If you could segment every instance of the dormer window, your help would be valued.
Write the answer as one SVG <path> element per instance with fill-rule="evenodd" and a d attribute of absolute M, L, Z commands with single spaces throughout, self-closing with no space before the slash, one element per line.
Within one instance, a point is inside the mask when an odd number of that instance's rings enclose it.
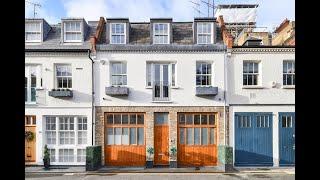
<path fill-rule="evenodd" d="M 212 44 L 213 42 L 213 23 L 201 22 L 202 23 L 197 23 L 197 44 Z"/>
<path fill-rule="evenodd" d="M 110 32 L 111 32 L 110 34 L 111 44 L 126 44 L 126 33 L 125 31 L 126 27 L 125 23 L 111 23 L 111 28 Z"/>
<path fill-rule="evenodd" d="M 25 42 L 41 42 L 41 23 L 39 22 L 29 22 L 31 23 L 27 22 L 29 23 L 25 23 Z"/>
<path fill-rule="evenodd" d="M 71 22 L 64 22 L 64 42 L 81 42 L 82 40 L 82 36 L 81 38 L 82 33 L 81 28 L 81 22 L 79 21 L 73 21 Z"/>
<path fill-rule="evenodd" d="M 156 44 L 169 44 L 169 23 L 154 23 L 153 34 L 153 43 Z"/>

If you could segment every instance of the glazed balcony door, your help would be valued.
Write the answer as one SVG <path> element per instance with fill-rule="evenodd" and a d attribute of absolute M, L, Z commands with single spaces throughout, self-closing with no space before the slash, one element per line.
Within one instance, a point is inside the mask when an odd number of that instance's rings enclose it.
<path fill-rule="evenodd" d="M 168 101 L 170 100 L 169 75 L 169 64 L 154 64 L 154 68 L 153 75 L 154 79 L 153 84 L 153 101 Z"/>

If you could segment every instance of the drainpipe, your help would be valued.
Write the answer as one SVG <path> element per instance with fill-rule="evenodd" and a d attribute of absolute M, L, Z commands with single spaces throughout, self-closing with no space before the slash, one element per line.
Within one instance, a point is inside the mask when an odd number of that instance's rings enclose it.
<path fill-rule="evenodd" d="M 93 64 L 94 62 L 92 58 L 91 57 L 91 50 L 88 50 L 88 56 L 92 63 L 92 67 L 91 71 L 92 75 L 92 145 L 96 144 L 94 142 L 95 138 L 94 140 L 94 133 L 95 125 L 94 121 L 95 119 L 94 114 L 95 116 L 94 112 L 95 108 L 94 110 L 94 79 Z"/>

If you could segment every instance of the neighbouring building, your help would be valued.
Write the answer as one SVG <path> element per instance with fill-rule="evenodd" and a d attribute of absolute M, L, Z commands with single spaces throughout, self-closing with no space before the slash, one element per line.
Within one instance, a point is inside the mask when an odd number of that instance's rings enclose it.
<path fill-rule="evenodd" d="M 287 19 L 285 19 L 275 30 L 273 33 L 272 41 L 272 45 L 277 46 L 281 45 L 294 46 L 295 44 L 295 21 L 291 21 Z"/>
<path fill-rule="evenodd" d="M 33 138 L 25 140 L 25 158 L 26 164 L 32 164 L 39 165 L 43 164 L 43 149 L 46 144 L 49 149 L 51 165 L 84 165 L 86 155 L 85 150 L 86 146 L 92 145 L 92 122 L 93 114 L 92 105 L 93 101 L 92 94 L 92 62 L 89 58 L 89 51 L 91 47 L 89 41 L 89 35 L 95 32 L 95 28 L 88 25 L 84 19 L 78 18 L 61 19 L 61 23 L 54 25 L 50 25 L 43 19 L 25 19 L 25 129 L 26 133 L 32 134 Z"/>
<path fill-rule="evenodd" d="M 264 46 L 256 39 L 250 39 L 241 46 L 232 46 L 231 53 L 227 65 L 228 69 L 227 78 L 228 85 L 227 92 L 227 102 L 229 105 L 229 119 L 230 129 L 229 133 L 230 145 L 233 147 L 234 157 L 233 161 L 235 166 L 294 166 L 295 162 L 295 48 L 291 46 Z"/>
<path fill-rule="evenodd" d="M 94 68 L 95 114 L 95 145 L 102 145 L 102 164 L 106 166 L 139 166 L 166 165 L 171 167 L 196 166 L 215 166 L 219 168 L 224 168 L 223 160 L 219 161 L 219 157 L 226 143 L 225 133 L 228 108 L 225 101 L 225 56 L 226 48 L 223 42 L 221 31 L 215 18 L 195 18 L 193 22 L 175 22 L 170 18 L 158 18 L 150 19 L 150 22 L 131 22 L 125 18 L 100 18 L 95 39 L 91 42 L 96 42 L 96 48 Z"/>

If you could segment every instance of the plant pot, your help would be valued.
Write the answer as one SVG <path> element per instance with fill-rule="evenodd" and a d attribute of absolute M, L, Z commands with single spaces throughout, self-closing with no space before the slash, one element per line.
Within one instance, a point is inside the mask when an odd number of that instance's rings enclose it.
<path fill-rule="evenodd" d="M 43 159 L 45 169 L 47 169 L 48 170 L 50 166 L 50 159 Z"/>

